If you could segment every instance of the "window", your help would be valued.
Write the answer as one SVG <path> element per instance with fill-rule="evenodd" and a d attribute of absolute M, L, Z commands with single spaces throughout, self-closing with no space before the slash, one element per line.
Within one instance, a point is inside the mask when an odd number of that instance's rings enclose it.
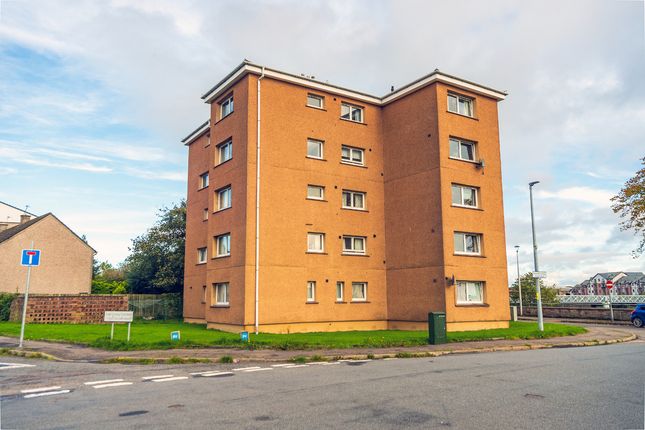
<path fill-rule="evenodd" d="M 200 175 L 199 180 L 199 189 L 201 189 L 205 188 L 209 186 L 209 173 L 207 172 Z"/>
<path fill-rule="evenodd" d="M 232 193 L 231 188 L 232 187 L 228 186 L 219 190 L 217 200 L 217 206 L 218 210 L 226 209 L 231 207 L 232 201 Z"/>
<path fill-rule="evenodd" d="M 220 164 L 231 159 L 232 157 L 232 139 L 230 139 L 225 142 L 217 146 L 218 150 L 218 164 Z"/>
<path fill-rule="evenodd" d="M 316 282 L 314 281 L 308 281 L 307 284 L 307 302 L 315 302 L 315 296 Z"/>
<path fill-rule="evenodd" d="M 343 145 L 341 149 L 341 158 L 342 162 L 360 165 L 364 164 L 364 149 L 354 148 Z"/>
<path fill-rule="evenodd" d="M 358 236 L 343 236 L 343 254 L 366 254 L 366 238 Z"/>
<path fill-rule="evenodd" d="M 216 245 L 216 257 L 229 256 L 230 254 L 230 233 L 229 233 L 215 237 Z"/>
<path fill-rule="evenodd" d="M 481 255 L 481 235 L 472 233 L 463 233 L 455 232 L 454 235 L 454 252 L 457 254 L 464 254 Z"/>
<path fill-rule="evenodd" d="M 210 146 L 211 142 L 211 138 L 210 134 L 207 134 L 207 138 L 204 146 L 206 149 L 206 147 Z"/>
<path fill-rule="evenodd" d="M 366 193 L 362 192 L 343 190 L 342 195 L 342 208 L 350 209 L 354 209 L 365 210 L 365 203 Z"/>
<path fill-rule="evenodd" d="M 325 108 L 324 107 L 324 97 L 312 94 L 308 94 L 307 97 L 307 106 L 316 108 L 321 109 Z"/>
<path fill-rule="evenodd" d="M 353 282 L 352 285 L 352 301 L 366 301 L 367 299 L 367 283 L 361 282 Z"/>
<path fill-rule="evenodd" d="M 336 301 L 338 302 L 342 302 L 344 298 L 344 282 L 340 281 L 338 281 L 336 285 Z"/>
<path fill-rule="evenodd" d="M 318 140 L 312 139 L 307 139 L 307 157 L 312 158 L 323 159 L 323 142 Z"/>
<path fill-rule="evenodd" d="M 463 96 L 454 94 L 448 94 L 448 110 L 451 112 L 457 113 L 471 117 L 474 117 L 473 111 L 474 99 Z"/>
<path fill-rule="evenodd" d="M 221 112 L 220 119 L 222 119 L 230 114 L 234 111 L 234 102 L 232 94 L 231 96 L 222 102 L 221 101 L 220 106 Z"/>
<path fill-rule="evenodd" d="M 205 286 L 202 286 L 202 298 L 201 302 L 204 303 L 206 303 L 207 295 L 207 286 L 203 285 Z"/>
<path fill-rule="evenodd" d="M 324 253 L 324 234 L 320 233 L 308 233 L 308 249 L 307 247 L 308 252 L 319 253 Z"/>
<path fill-rule="evenodd" d="M 341 103 L 341 118 L 352 121 L 363 123 L 363 108 L 345 103 Z"/>
<path fill-rule="evenodd" d="M 452 185 L 452 204 L 457 206 L 478 207 L 478 202 L 477 198 L 478 190 L 477 188 L 453 184 Z"/>
<path fill-rule="evenodd" d="M 229 305 L 229 283 L 214 283 L 214 290 L 215 306 L 225 306 Z"/>
<path fill-rule="evenodd" d="M 198 264 L 201 264 L 206 263 L 207 259 L 207 248 L 205 247 L 201 248 L 198 248 Z"/>
<path fill-rule="evenodd" d="M 457 281 L 457 304 L 483 304 L 483 297 L 484 283 L 480 281 Z"/>
<path fill-rule="evenodd" d="M 475 161 L 475 144 L 476 143 L 455 138 L 450 138 L 450 158 L 462 159 L 463 160 Z"/>
<path fill-rule="evenodd" d="M 324 187 L 320 186 L 312 185 L 308 185 L 307 188 L 307 199 L 322 200 L 324 199 Z"/>
<path fill-rule="evenodd" d="M 202 215 L 203 221 L 207 221 L 208 220 L 209 212 L 208 208 L 204 208 L 203 211 Z"/>

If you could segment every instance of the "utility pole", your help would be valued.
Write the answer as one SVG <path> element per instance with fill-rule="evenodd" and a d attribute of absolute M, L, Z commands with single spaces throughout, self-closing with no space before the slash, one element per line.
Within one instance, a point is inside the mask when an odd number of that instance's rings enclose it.
<path fill-rule="evenodd" d="M 521 286 L 521 279 L 519 265 L 519 250 L 520 246 L 515 244 L 516 254 L 517 276 L 518 283 L 519 303 L 520 315 L 524 316 L 523 315 L 522 293 Z"/>
<path fill-rule="evenodd" d="M 536 238 L 534 218 L 533 200 L 533 196 L 532 192 L 533 186 L 539 183 L 539 181 L 534 181 L 529 183 L 530 200 L 531 218 L 532 234 L 533 246 L 534 264 L 534 268 L 535 272 L 539 272 L 538 263 L 538 254 L 537 256 L 538 247 Z M 539 331 L 544 331 L 541 294 L 540 283 L 540 278 L 535 277 L 537 308 L 538 327 Z"/>

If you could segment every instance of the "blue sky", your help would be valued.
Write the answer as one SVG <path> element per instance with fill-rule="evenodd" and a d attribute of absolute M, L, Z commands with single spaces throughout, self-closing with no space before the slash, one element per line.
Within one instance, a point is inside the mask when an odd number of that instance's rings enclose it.
<path fill-rule="evenodd" d="M 520 244 L 521 271 L 532 268 L 527 183 L 537 179 L 536 204 L 541 267 L 549 272 L 549 280 L 567 285 L 604 270 L 645 270 L 645 258 L 633 259 L 629 253 L 638 243 L 630 232 L 620 232 L 608 199 L 619 190 L 622 183 L 639 168 L 639 159 L 645 155 L 645 42 L 643 1 L 565 1 L 546 7 L 543 1 L 335 1 L 177 2 L 168 0 L 50 1 L 0 0 L 0 200 L 41 213 L 52 211 L 99 250 L 98 258 L 116 263 L 127 256 L 129 242 L 153 223 L 157 210 L 185 196 L 186 151 L 179 141 L 209 116 L 199 96 L 245 58 L 290 72 L 313 74 L 322 80 L 379 95 L 437 69 L 509 92 L 509 97 L 499 105 L 506 222 L 510 278 L 514 272 L 514 244 Z"/>

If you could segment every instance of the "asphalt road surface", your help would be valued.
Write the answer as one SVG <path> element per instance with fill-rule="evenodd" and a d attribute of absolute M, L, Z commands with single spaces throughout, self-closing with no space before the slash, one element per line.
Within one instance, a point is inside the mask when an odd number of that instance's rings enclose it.
<path fill-rule="evenodd" d="M 275 429 L 407 429 L 643 429 L 645 425 L 645 342 L 640 340 L 632 343 L 595 347 L 445 356 L 437 358 L 405 359 L 290 366 L 265 364 L 223 365 L 134 366 L 67 363 L 0 357 L 0 380 L 2 391 L 0 428 L 5 429 Z M 34 367 L 14 367 L 11 363 L 30 364 Z"/>

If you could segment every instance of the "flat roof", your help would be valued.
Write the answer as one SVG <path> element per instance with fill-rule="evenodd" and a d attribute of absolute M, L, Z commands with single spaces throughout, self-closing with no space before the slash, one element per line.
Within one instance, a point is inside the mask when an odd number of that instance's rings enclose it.
<path fill-rule="evenodd" d="M 210 120 L 206 120 L 206 121 L 193 131 L 180 142 L 184 143 L 187 146 L 191 144 L 198 138 L 210 129 Z"/>

